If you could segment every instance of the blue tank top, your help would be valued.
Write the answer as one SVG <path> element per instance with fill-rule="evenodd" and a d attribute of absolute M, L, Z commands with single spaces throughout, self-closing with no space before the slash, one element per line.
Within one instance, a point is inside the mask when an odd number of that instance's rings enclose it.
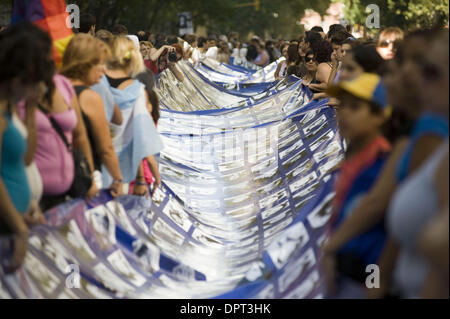
<path fill-rule="evenodd" d="M 396 175 L 397 182 L 401 182 L 407 177 L 410 166 L 410 163 L 414 147 L 418 140 L 425 135 L 436 135 L 444 139 L 448 138 L 449 134 L 449 120 L 441 115 L 436 114 L 431 112 L 425 112 L 418 120 L 414 127 L 411 135 L 411 139 L 404 154 L 400 160 L 397 168 Z"/>
<path fill-rule="evenodd" d="M 11 117 L 5 113 L 4 117 L 7 121 L 7 127 L 3 134 L 1 147 L 0 170 L 1 176 L 10 197 L 16 209 L 19 213 L 24 214 L 28 211 L 31 199 L 31 192 L 26 173 L 24 158 L 27 145 L 25 140 L 15 126 L 13 125 Z"/>

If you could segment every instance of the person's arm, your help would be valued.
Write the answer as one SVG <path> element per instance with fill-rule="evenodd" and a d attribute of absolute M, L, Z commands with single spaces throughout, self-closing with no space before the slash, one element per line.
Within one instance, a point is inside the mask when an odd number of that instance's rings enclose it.
<path fill-rule="evenodd" d="M 89 166 L 92 172 L 92 184 L 86 196 L 86 199 L 90 199 L 94 197 L 98 194 L 98 190 L 95 183 L 93 173 L 94 175 L 94 168 L 92 152 L 90 144 L 88 138 L 86 129 L 81 114 L 80 108 L 77 97 L 76 95 L 72 100 L 72 107 L 75 111 L 77 116 L 77 125 L 73 132 L 73 146 L 82 152 L 85 156 Z"/>
<path fill-rule="evenodd" d="M 268 63 L 270 58 L 269 57 L 268 53 L 266 52 L 265 51 L 262 55 L 262 58 L 260 62 L 256 62 L 255 64 L 259 66 L 264 66 Z"/>
<path fill-rule="evenodd" d="M 449 243 L 449 208 L 448 204 L 440 210 L 437 216 L 433 218 L 431 222 L 426 224 L 417 241 L 417 249 L 434 265 L 442 271 L 446 271 L 448 276 L 449 266 L 449 255 L 448 251 Z"/>
<path fill-rule="evenodd" d="M 421 233 L 418 240 L 417 240 L 419 252 L 425 257 L 429 264 L 428 277 L 422 290 L 421 297 L 426 299 L 431 298 L 448 298 L 449 294 L 449 211 L 448 203 L 439 213 L 425 228 Z"/>
<path fill-rule="evenodd" d="M 89 119 L 89 121 L 92 127 L 94 142 L 95 144 L 91 146 L 96 149 L 94 150 L 99 156 L 102 163 L 114 179 L 113 183 L 110 187 L 113 196 L 116 197 L 122 195 L 122 180 L 123 180 L 118 159 L 114 149 L 107 120 L 106 119 L 103 102 L 101 96 L 92 90 L 86 90 L 80 97 L 81 104 L 89 107 L 82 107 L 83 111 Z"/>
<path fill-rule="evenodd" d="M 158 164 L 154 156 L 153 155 L 148 157 L 147 158 L 147 162 L 148 160 L 149 167 L 155 179 L 155 181 L 153 185 L 152 193 L 152 197 L 153 196 L 156 190 L 161 184 L 161 178 Z"/>
<path fill-rule="evenodd" d="M 430 266 L 428 278 L 421 294 L 422 298 L 448 298 L 449 290 L 449 222 L 449 181 L 448 177 L 449 169 L 449 155 L 447 154 L 438 167 L 435 173 L 434 182 L 438 193 L 440 205 L 440 209 L 438 213 L 425 227 L 422 231 L 417 242 L 418 250 L 429 262 Z"/>
<path fill-rule="evenodd" d="M 363 198 L 352 213 L 348 216 L 336 230 L 324 248 L 326 252 L 335 254 L 352 239 L 362 234 L 378 223 L 384 218 L 392 196 L 397 186 L 395 176 L 398 162 L 407 146 L 408 140 L 402 139 L 397 142 L 386 164 L 373 187 Z"/>
<path fill-rule="evenodd" d="M 14 206 L 1 176 L 0 174 L 0 222 L 10 229 L 14 236 L 14 249 L 13 254 L 7 269 L 8 272 L 12 272 L 16 270 L 20 267 L 24 260 L 27 249 L 28 237 L 28 229 L 23 218 L 17 211 Z M 0 115 L 0 160 L 1 158 L 1 154 L 4 130 L 7 128 L 3 116 Z"/>
<path fill-rule="evenodd" d="M 334 85 L 334 82 L 339 69 L 339 62 L 336 57 L 336 55 L 334 52 L 332 55 L 332 66 L 333 66 L 331 70 L 330 76 L 328 80 L 328 86 L 330 86 Z"/>
<path fill-rule="evenodd" d="M 334 85 L 334 83 L 338 70 L 338 68 L 337 67 L 333 67 L 331 72 L 330 77 L 328 81 L 328 86 L 330 86 Z"/>
<path fill-rule="evenodd" d="M 177 68 L 176 64 L 172 63 L 170 63 L 168 67 L 169 69 L 174 75 L 177 79 L 178 81 L 183 82 L 184 82 L 184 77 L 181 71 Z"/>
<path fill-rule="evenodd" d="M 278 81 L 284 78 L 280 76 L 279 77 L 279 73 L 283 64 L 283 62 L 282 62 L 278 64 L 275 74 L 275 79 Z"/>
<path fill-rule="evenodd" d="M 309 86 L 310 88 L 320 92 L 324 91 L 327 87 L 331 72 L 331 69 L 327 64 L 323 63 L 318 66 L 318 67 L 316 75 L 316 80 L 320 83 L 318 84 L 310 84 Z"/>
<path fill-rule="evenodd" d="M 449 171 L 449 153 L 444 157 L 435 173 L 434 179 L 434 183 L 438 192 L 439 197 L 440 207 L 444 207 L 447 206 L 447 210 L 448 212 L 449 198 L 449 177 L 448 179 Z"/>
<path fill-rule="evenodd" d="M 159 58 L 164 52 L 166 50 L 170 50 L 168 51 L 174 50 L 176 49 L 170 46 L 165 45 L 160 48 L 161 49 L 156 50 L 152 50 L 150 54 L 150 59 L 152 62 L 156 62 Z"/>
<path fill-rule="evenodd" d="M 147 196 L 149 195 L 149 191 L 147 183 L 145 179 L 144 171 L 142 161 L 139 166 L 136 178 L 136 182 L 134 186 L 133 194 L 137 196 Z"/>
<path fill-rule="evenodd" d="M 316 91 L 321 92 L 325 91 L 327 87 L 327 82 L 323 82 L 319 84 L 311 84 L 310 83 L 309 88 Z"/>
<path fill-rule="evenodd" d="M 116 125 L 122 125 L 123 121 L 123 118 L 122 113 L 120 109 L 117 104 L 114 105 L 114 109 L 113 116 L 111 122 Z"/>
<path fill-rule="evenodd" d="M 329 98 L 329 96 L 324 92 L 320 92 L 322 93 L 315 93 L 312 98 L 312 100 L 316 100 Z"/>
<path fill-rule="evenodd" d="M 187 60 L 191 59 L 193 54 L 194 49 L 191 46 L 185 53 L 184 59 Z"/>

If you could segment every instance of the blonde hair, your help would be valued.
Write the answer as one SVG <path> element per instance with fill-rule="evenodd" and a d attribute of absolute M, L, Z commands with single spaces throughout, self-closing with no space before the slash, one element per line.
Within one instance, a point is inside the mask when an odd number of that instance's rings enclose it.
<path fill-rule="evenodd" d="M 61 74 L 69 78 L 83 80 L 88 75 L 89 71 L 93 66 L 104 63 L 110 58 L 111 52 L 107 44 L 100 40 L 88 34 L 80 33 L 73 37 L 73 38 L 69 43 L 64 54 L 62 62 Z"/>
<path fill-rule="evenodd" d="M 110 40 L 115 36 L 110 32 L 106 30 L 102 29 L 96 32 L 95 37 L 105 42 L 109 45 Z"/>
<path fill-rule="evenodd" d="M 149 47 L 150 49 L 154 48 L 153 44 L 151 42 L 147 41 L 142 41 L 141 40 L 140 45 L 144 45 Z"/>
<path fill-rule="evenodd" d="M 401 40 L 399 41 L 403 40 L 404 36 L 404 33 L 400 28 L 396 27 L 388 27 L 380 32 L 378 39 L 378 43 L 380 43 L 386 39 L 387 38 L 392 38 L 392 36 L 395 40 L 393 41 Z"/>
<path fill-rule="evenodd" d="M 112 53 L 112 57 L 108 63 L 108 67 L 112 69 L 130 70 L 132 78 L 145 70 L 145 66 L 144 64 L 142 55 L 131 40 L 125 36 L 118 36 L 113 38 L 110 44 Z"/>

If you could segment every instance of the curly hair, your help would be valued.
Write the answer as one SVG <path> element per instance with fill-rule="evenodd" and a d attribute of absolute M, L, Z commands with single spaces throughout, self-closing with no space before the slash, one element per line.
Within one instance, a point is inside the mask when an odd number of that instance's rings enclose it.
<path fill-rule="evenodd" d="M 19 79 L 24 85 L 35 85 L 42 81 L 46 84 L 48 89 L 44 99 L 51 104 L 55 86 L 53 81 L 53 77 L 56 69 L 55 64 L 52 58 L 52 40 L 48 34 L 35 25 L 29 22 L 20 22 L 8 28 L 0 34 L 0 84 L 11 85 L 11 80 L 15 78 Z"/>
<path fill-rule="evenodd" d="M 313 49 L 311 50 L 316 51 L 322 40 L 323 42 L 322 36 L 317 32 L 311 31 L 310 31 L 306 32 L 306 33 L 304 42 L 309 43 L 310 49 Z"/>
<path fill-rule="evenodd" d="M 338 24 L 334 24 L 330 26 L 329 29 L 327 36 L 328 39 L 330 39 L 335 35 L 340 32 L 347 32 L 347 28 L 342 25 Z"/>
<path fill-rule="evenodd" d="M 315 51 L 315 60 L 316 60 L 318 64 L 323 63 L 331 62 L 331 55 L 333 51 L 330 42 L 324 40 L 319 43 L 319 44 L 316 50 Z"/>

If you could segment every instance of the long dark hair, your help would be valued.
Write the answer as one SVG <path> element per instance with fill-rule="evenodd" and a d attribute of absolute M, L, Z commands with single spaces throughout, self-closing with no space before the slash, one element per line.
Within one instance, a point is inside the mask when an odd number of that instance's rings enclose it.
<path fill-rule="evenodd" d="M 317 48 L 315 56 L 315 58 L 318 64 L 323 63 L 331 62 L 331 55 L 333 51 L 330 42 L 324 40 L 322 41 L 321 41 Z"/>
<path fill-rule="evenodd" d="M 322 40 L 323 40 L 321 35 L 317 32 L 311 31 L 307 31 L 305 37 L 305 42 L 308 43 L 309 43 L 310 47 L 314 52 L 316 52 L 319 45 Z"/>
<path fill-rule="evenodd" d="M 152 72 L 148 70 L 136 75 L 136 79 L 140 81 L 145 87 L 149 100 L 149 101 L 152 105 L 153 106 L 151 115 L 155 123 L 156 125 L 160 117 L 159 104 L 159 100 L 154 90 L 155 86 L 155 80 L 154 76 Z"/>
<path fill-rule="evenodd" d="M 51 106 L 52 102 L 52 97 L 55 87 L 53 80 L 55 69 L 55 64 L 51 56 L 52 48 L 52 42 L 48 34 L 35 25 L 29 22 L 20 22 L 10 27 L 0 34 L 0 84 L 5 84 L 10 85 L 12 79 L 17 78 L 24 84 L 32 85 L 44 81 L 48 89 L 45 98 Z"/>
<path fill-rule="evenodd" d="M 248 46 L 246 58 L 249 61 L 253 61 L 257 58 L 258 54 L 257 47 L 252 44 Z"/>
<path fill-rule="evenodd" d="M 270 64 L 271 63 L 277 60 L 277 59 L 274 46 L 274 42 L 271 40 L 270 40 L 266 42 L 266 49 L 269 55 L 270 60 Z"/>
<path fill-rule="evenodd" d="M 298 45 L 294 44 L 290 44 L 288 48 L 288 63 L 295 63 L 295 65 L 297 65 L 301 62 L 301 58 L 298 51 Z"/>
<path fill-rule="evenodd" d="M 152 105 L 152 111 L 151 115 L 154 121 L 155 125 L 157 125 L 160 118 L 160 117 L 159 98 L 154 90 L 150 91 L 149 100 Z"/>

